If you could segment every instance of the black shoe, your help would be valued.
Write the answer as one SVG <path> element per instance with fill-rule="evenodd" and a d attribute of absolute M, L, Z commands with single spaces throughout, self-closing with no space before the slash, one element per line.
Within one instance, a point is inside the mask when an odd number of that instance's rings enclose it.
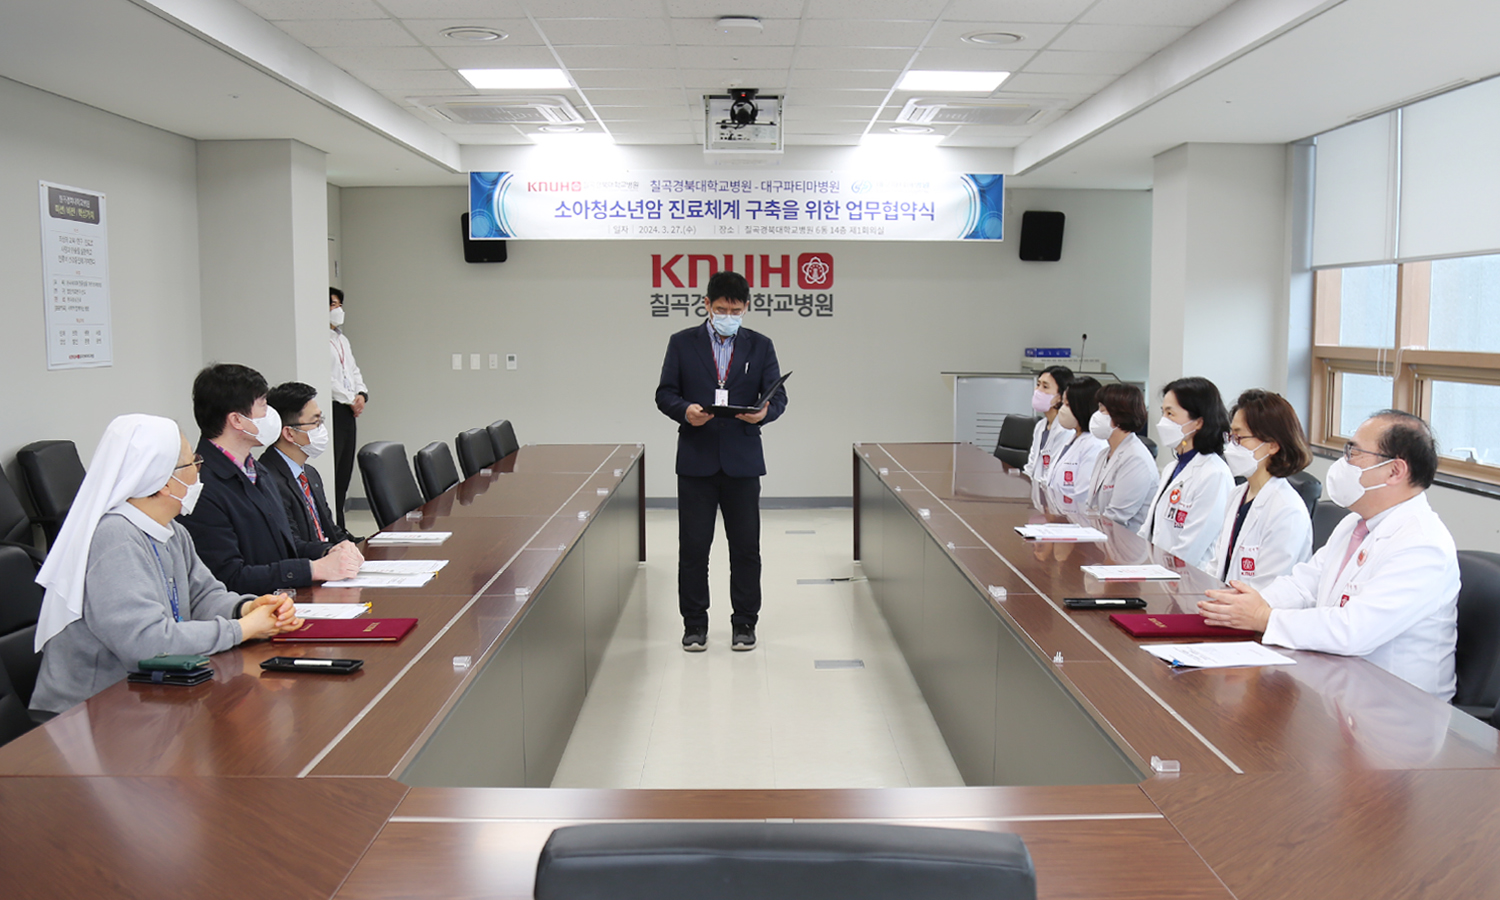
<path fill-rule="evenodd" d="M 756 645 L 756 637 L 754 625 L 733 625 L 732 651 L 746 651 L 754 649 Z"/>
<path fill-rule="evenodd" d="M 685 651 L 692 652 L 701 652 L 706 650 L 706 635 L 705 631 L 689 627 L 685 631 L 682 641 L 682 646 Z"/>

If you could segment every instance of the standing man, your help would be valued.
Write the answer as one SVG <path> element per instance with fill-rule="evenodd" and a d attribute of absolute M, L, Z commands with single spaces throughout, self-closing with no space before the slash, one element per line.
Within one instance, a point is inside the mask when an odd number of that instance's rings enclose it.
<path fill-rule="evenodd" d="M 1210 590 L 1198 606 L 1209 624 L 1264 631 L 1264 642 L 1297 649 L 1361 657 L 1445 701 L 1454 696 L 1457 602 L 1460 580 L 1454 540 L 1424 496 L 1437 471 L 1438 453 L 1432 433 L 1424 420 L 1402 411 L 1379 411 L 1361 424 L 1325 476 L 1328 498 L 1351 511 L 1309 562 L 1299 564 L 1259 591 L 1234 580 L 1226 590 Z"/>
<path fill-rule="evenodd" d="M 354 467 L 356 448 L 356 418 L 361 415 L 368 399 L 368 393 L 347 338 L 342 334 L 344 292 L 338 288 L 330 287 L 330 339 L 332 374 L 333 438 L 335 446 L 335 516 L 339 530 L 345 529 L 345 511 L 347 494 Z"/>
<path fill-rule="evenodd" d="M 712 406 L 751 406 L 781 375 L 771 339 L 740 326 L 749 301 L 749 284 L 741 274 L 725 271 L 710 277 L 704 299 L 707 323 L 675 333 L 669 340 L 656 397 L 657 408 L 680 425 L 677 458 L 679 525 L 679 608 L 684 621 L 683 649 L 692 652 L 706 650 L 709 606 L 708 564 L 718 511 L 722 511 L 730 554 L 732 650 L 753 650 L 761 601 L 759 535 L 759 476 L 766 474 L 760 429 L 782 415 L 788 399 L 781 387 L 754 412 L 720 417 L 707 410 Z"/>

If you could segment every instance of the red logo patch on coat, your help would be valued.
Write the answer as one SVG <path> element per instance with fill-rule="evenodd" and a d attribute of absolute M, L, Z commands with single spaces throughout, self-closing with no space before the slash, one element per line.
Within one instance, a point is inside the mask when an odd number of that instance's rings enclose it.
<path fill-rule="evenodd" d="M 1175 513 L 1175 524 L 1179 525 L 1179 526 L 1184 524 L 1188 514 L 1186 510 L 1177 510 Z"/>
<path fill-rule="evenodd" d="M 1367 560 L 1368 550 L 1361 549 L 1358 553 L 1356 559 L 1357 566 L 1363 566 Z"/>
<path fill-rule="evenodd" d="M 1071 470 L 1065 470 L 1063 479 L 1065 484 L 1072 484 L 1074 480 L 1074 472 Z"/>
<path fill-rule="evenodd" d="M 1342 596 L 1339 604 L 1340 608 L 1344 607 L 1348 603 L 1350 599 L 1350 595 L 1344 594 Z"/>
<path fill-rule="evenodd" d="M 1044 466 L 1050 466 L 1050 455 L 1046 454 L 1042 454 L 1042 461 Z"/>
<path fill-rule="evenodd" d="M 1241 562 L 1241 567 L 1242 573 L 1249 575 L 1253 575 L 1255 570 L 1255 562 L 1253 558 L 1246 557 L 1242 557 Z"/>

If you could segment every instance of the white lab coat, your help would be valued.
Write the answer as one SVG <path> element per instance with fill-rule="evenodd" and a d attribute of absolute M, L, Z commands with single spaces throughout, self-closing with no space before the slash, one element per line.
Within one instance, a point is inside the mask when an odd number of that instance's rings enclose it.
<path fill-rule="evenodd" d="M 1072 437 L 1073 432 L 1063 429 L 1066 439 L 1062 449 L 1049 468 L 1047 476 L 1048 488 L 1055 503 L 1065 512 L 1082 512 L 1090 492 L 1090 478 L 1100 454 L 1108 448 L 1107 443 L 1084 431 Z"/>
<path fill-rule="evenodd" d="M 1043 448 L 1043 432 L 1047 425 L 1046 419 L 1042 416 L 1036 423 L 1027 463 L 1023 469 L 1023 473 L 1034 481 L 1045 484 L 1051 463 L 1063 449 L 1073 433 L 1054 422 L 1046 436 L 1046 446 Z"/>
<path fill-rule="evenodd" d="M 1088 513 L 1106 517 L 1130 529 L 1139 530 L 1151 508 L 1151 502 L 1158 486 L 1159 474 L 1155 460 L 1150 451 L 1136 435 L 1130 434 L 1111 455 L 1107 450 L 1098 456 L 1090 484 L 1090 494 L 1085 508 Z"/>
<path fill-rule="evenodd" d="M 1454 540 L 1422 493 L 1376 516 L 1367 523 L 1370 531 L 1346 565 L 1341 566 L 1359 517 L 1352 513 L 1339 522 L 1323 549 L 1260 592 L 1272 609 L 1263 641 L 1285 647 L 1361 657 L 1443 700 L 1450 700 L 1456 690 L 1455 661 L 1457 603 L 1460 580 Z"/>
<path fill-rule="evenodd" d="M 1263 488 L 1253 501 L 1237 540 L 1231 549 L 1229 544 L 1237 512 L 1249 488 L 1249 484 L 1237 486 L 1231 494 L 1215 550 L 1211 574 L 1224 579 L 1224 561 L 1229 557 L 1231 564 L 1226 580 L 1239 580 L 1259 590 L 1300 563 L 1306 562 L 1312 556 L 1312 523 L 1306 504 L 1286 479 L 1274 476 Z"/>
<path fill-rule="evenodd" d="M 1211 573 L 1214 550 L 1229 497 L 1234 485 L 1228 466 L 1220 455 L 1197 453 L 1175 480 L 1170 477 L 1177 464 L 1175 460 L 1160 472 L 1158 489 L 1152 502 L 1152 506 L 1138 532 L 1160 549 L 1178 556 L 1187 564 Z"/>

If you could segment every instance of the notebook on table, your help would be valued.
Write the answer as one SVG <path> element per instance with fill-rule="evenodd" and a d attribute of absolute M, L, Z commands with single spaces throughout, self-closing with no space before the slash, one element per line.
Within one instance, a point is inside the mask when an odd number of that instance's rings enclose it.
<path fill-rule="evenodd" d="M 1110 615 L 1110 620 L 1132 636 L 1138 638 L 1253 638 L 1258 636 L 1258 632 L 1209 625 L 1200 614 L 1134 614 L 1123 613 Z"/>
<path fill-rule="evenodd" d="M 394 642 L 401 639 L 417 624 L 417 618 L 359 618 L 355 619 L 306 619 L 300 629 L 272 637 L 271 642 L 294 643 Z"/>

